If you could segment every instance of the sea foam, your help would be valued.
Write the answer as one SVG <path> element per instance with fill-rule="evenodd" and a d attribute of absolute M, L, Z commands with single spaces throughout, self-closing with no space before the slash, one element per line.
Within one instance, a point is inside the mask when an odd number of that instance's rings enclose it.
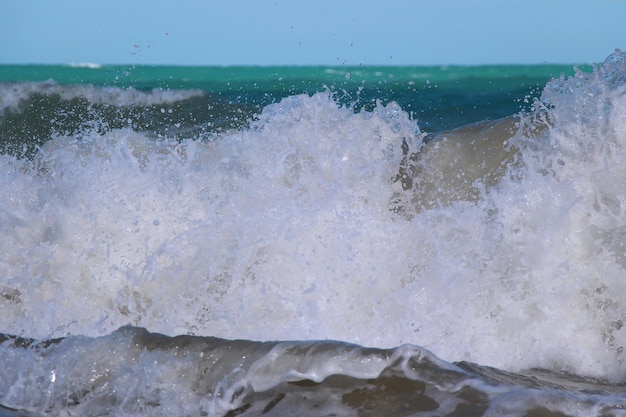
<path fill-rule="evenodd" d="M 470 196 L 437 201 L 438 184 L 429 184 L 428 206 L 393 206 L 398 197 L 419 190 L 405 189 L 395 180 L 404 155 L 403 146 L 428 159 L 418 126 L 397 104 L 377 105 L 372 113 L 338 105 L 331 93 L 293 96 L 266 107 L 249 127 L 217 134 L 206 140 L 162 140 L 130 129 L 58 137 L 46 143 L 31 161 L 4 155 L 0 161 L 0 189 L 5 197 L 1 205 L 0 313 L 4 319 L 4 332 L 40 338 L 68 334 L 105 335 L 128 323 L 171 335 L 190 334 L 258 340 L 336 339 L 384 348 L 414 342 L 450 361 L 467 360 L 511 370 L 541 367 L 615 379 L 624 378 L 624 251 L 625 229 L 621 208 L 626 202 L 624 147 L 626 137 L 623 53 L 617 52 L 593 72 L 549 82 L 530 119 L 523 119 L 504 146 L 513 146 L 514 162 L 506 162 L 499 178 L 472 180 Z M 538 135 L 527 135 L 526 122 L 544 127 Z M 445 174 L 463 180 L 464 168 Z"/>

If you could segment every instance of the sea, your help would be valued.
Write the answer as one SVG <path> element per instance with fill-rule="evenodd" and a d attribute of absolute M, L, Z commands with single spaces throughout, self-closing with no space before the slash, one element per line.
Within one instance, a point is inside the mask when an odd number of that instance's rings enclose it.
<path fill-rule="evenodd" d="M 626 53 L 616 50 L 595 65 L 204 67 L 76 64 L 68 65 L 0 65 L 0 417 L 66 416 L 373 416 L 505 417 L 626 416 Z"/>

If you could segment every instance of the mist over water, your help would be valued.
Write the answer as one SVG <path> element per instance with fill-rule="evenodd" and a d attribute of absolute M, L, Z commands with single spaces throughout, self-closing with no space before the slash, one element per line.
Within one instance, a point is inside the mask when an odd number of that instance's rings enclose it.
<path fill-rule="evenodd" d="M 568 395 L 591 416 L 618 402 L 610 385 L 598 385 L 599 398 L 586 397 L 562 381 L 536 393 L 520 375 L 507 380 L 504 371 L 521 372 L 536 368 L 617 383 L 624 382 L 624 267 L 625 205 L 626 73 L 623 53 L 617 51 L 594 70 L 548 81 L 540 97 L 529 103 L 528 114 L 428 136 L 416 116 L 393 100 L 362 107 L 343 103 L 335 90 L 293 95 L 265 105 L 249 119 L 241 106 L 230 109 L 246 122 L 211 126 L 185 120 L 182 114 L 207 93 L 198 90 L 150 91 L 45 83 L 4 85 L 3 118 L 2 142 L 11 144 L 0 158 L 0 229 L 0 332 L 39 340 L 73 335 L 62 341 L 35 348 L 35 340 L 7 341 L 1 346 L 8 371 L 0 382 L 0 404 L 61 415 L 74 406 L 88 414 L 104 408 L 130 414 L 144 411 L 119 406 L 136 400 L 166 415 L 168 403 L 181 415 L 194 415 L 195 411 L 181 411 L 181 404 L 213 416 L 234 410 L 260 415 L 250 396 L 272 392 L 257 404 L 297 404 L 301 386 L 283 385 L 304 380 L 329 384 L 318 388 L 343 391 L 342 408 L 364 410 L 366 398 L 349 392 L 396 392 L 378 377 L 422 382 L 420 396 L 410 396 L 415 412 L 451 413 L 470 403 L 478 416 L 485 412 L 510 414 L 539 407 L 574 414 Z M 16 127 L 34 100 L 55 100 L 68 112 L 67 123 L 45 130 L 50 139 L 22 138 L 32 114 Z M 512 384 L 524 386 L 518 405 L 500 399 Z M 305 340 L 337 340 L 377 348 L 371 357 L 352 344 L 317 344 Z M 128 101 L 162 115 L 158 122 L 131 109 L 121 110 Z M 171 384 L 185 387 L 183 400 L 166 397 Z M 195 335 L 171 340 L 134 327 L 117 330 L 128 324 L 170 336 Z M 491 370 L 450 363 L 462 361 L 498 368 Z M 257 344 L 253 341 L 300 340 L 291 344 Z M 81 101 L 88 103 L 80 117 L 70 111 Z M 130 392 L 128 383 L 137 389 L 125 399 L 111 392 Z M 46 364 L 43 371 L 34 370 L 40 356 Z M 333 375 L 353 377 L 350 382 L 334 380 Z M 13 147 L 22 139 L 26 152 Z M 368 379 L 367 388 L 354 387 Z M 218 341 L 214 337 L 246 341 Z M 72 354 L 84 350 L 85 359 Z"/>

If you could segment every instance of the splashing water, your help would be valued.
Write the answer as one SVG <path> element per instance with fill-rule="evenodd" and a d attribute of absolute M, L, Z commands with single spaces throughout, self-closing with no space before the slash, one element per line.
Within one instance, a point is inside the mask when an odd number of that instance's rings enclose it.
<path fill-rule="evenodd" d="M 549 81 L 531 113 L 431 135 L 422 134 L 415 121 L 396 103 L 379 104 L 370 112 L 338 104 L 330 92 L 293 96 L 265 107 L 249 126 L 214 133 L 201 139 L 168 139 L 126 127 L 101 133 L 88 130 L 47 141 L 32 159 L 3 155 L 0 158 L 0 187 L 5 198 L 0 206 L 0 314 L 4 333 L 41 339 L 69 335 L 60 345 L 24 351 L 2 344 L 7 370 L 0 403 L 17 408 L 29 403 L 35 411 L 45 409 L 48 401 L 26 387 L 46 387 L 62 373 L 54 370 L 68 360 L 67 369 L 88 372 L 80 356 L 74 359 L 54 359 L 76 350 L 119 351 L 119 361 L 127 356 L 154 364 L 136 369 L 170 382 L 169 373 L 189 374 L 168 358 L 176 354 L 152 346 L 165 339 L 147 337 L 148 342 L 127 342 L 142 337 L 139 328 L 113 333 L 127 323 L 173 336 L 193 333 L 202 336 L 278 340 L 332 339 L 379 347 L 375 362 L 382 366 L 342 368 L 331 359 L 343 357 L 331 348 L 298 375 L 283 354 L 274 357 L 270 345 L 262 345 L 260 353 L 240 369 L 217 367 L 208 386 L 196 389 L 202 378 L 190 375 L 182 402 L 193 409 L 217 407 L 216 393 L 222 392 L 228 402 L 217 415 L 247 404 L 244 398 L 282 386 L 281 383 L 306 380 L 326 383 L 331 375 L 346 375 L 357 380 L 382 378 L 387 375 L 426 382 L 425 395 L 415 406 L 441 410 L 445 395 L 435 393 L 435 386 L 455 398 L 450 413 L 462 402 L 514 415 L 514 402 L 496 400 L 510 383 L 503 374 L 437 362 L 438 376 L 428 380 L 420 367 L 419 378 L 391 359 L 408 349 L 411 357 L 430 354 L 418 347 L 385 349 L 409 343 L 425 347 L 448 361 L 468 361 L 516 372 L 539 368 L 621 382 L 624 374 L 626 64 L 619 50 L 591 72 Z M 533 388 L 520 397 L 526 412 L 553 394 L 562 413 L 575 413 L 565 394 L 554 394 L 554 385 L 535 396 Z M 591 414 L 616 400 L 609 392 L 604 399 L 577 397 Z M 95 392 L 109 399 L 108 407 L 130 399 L 111 399 L 113 394 L 96 383 L 69 392 Z M 49 358 L 45 385 L 34 384 L 43 374 L 33 369 L 39 357 Z M 361 404 L 366 400 L 352 384 L 342 404 Z M 463 385 L 483 392 L 472 400 L 458 400 Z M 251 373 L 250 368 L 285 365 L 286 371 Z M 166 388 L 154 388 L 155 403 L 167 404 Z M 441 388 L 450 372 L 459 378 L 447 388 Z M 295 362 L 308 360 L 305 341 Z M 248 353 L 233 349 L 233 364 Z M 385 391 L 380 379 L 367 392 Z M 93 372 L 117 366 L 109 362 L 92 368 Z M 206 349 L 184 350 L 184 355 L 201 355 Z M 98 380 L 98 375 L 81 375 L 76 380 Z M 212 393 L 201 406 L 194 397 Z M 246 382 L 238 392 L 239 371 Z M 130 375 L 113 373 L 128 383 Z"/>

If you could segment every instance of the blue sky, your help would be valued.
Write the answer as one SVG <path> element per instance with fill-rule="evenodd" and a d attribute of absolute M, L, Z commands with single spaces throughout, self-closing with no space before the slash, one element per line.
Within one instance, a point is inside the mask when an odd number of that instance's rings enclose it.
<path fill-rule="evenodd" d="M 0 64 L 21 63 L 61 63 L 213 65 L 416 65 L 526 63 L 581 63 L 600 62 L 616 48 L 626 50 L 626 0 L 311 0 L 307 1 L 291 0 L 111 0 L 103 1 L 67 0 L 0 0 Z"/>

